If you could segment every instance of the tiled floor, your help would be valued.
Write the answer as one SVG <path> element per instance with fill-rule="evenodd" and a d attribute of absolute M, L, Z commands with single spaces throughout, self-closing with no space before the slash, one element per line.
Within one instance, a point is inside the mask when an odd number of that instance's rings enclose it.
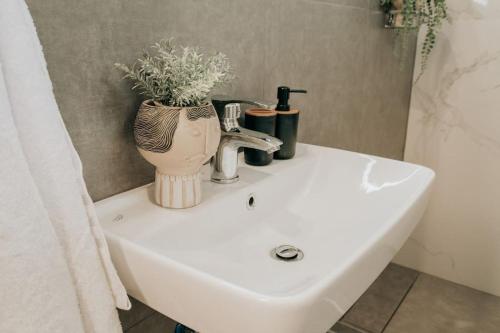
<path fill-rule="evenodd" d="M 390 264 L 379 277 L 336 325 L 328 333 L 500 333 L 500 298 L 462 286 L 394 264 Z M 138 301 L 133 300 L 133 310 L 127 312 L 119 311 L 125 333 L 168 333 L 173 332 L 175 325 L 174 321 L 156 312 Z"/>
<path fill-rule="evenodd" d="M 389 333 L 417 333 L 421 332 L 432 333 L 450 332 L 457 333 L 481 333 L 500 332 L 500 298 L 484 293 L 431 276 L 422 274 L 417 280 L 410 292 L 403 302 L 384 332 Z"/>
<path fill-rule="evenodd" d="M 377 333 L 383 332 L 387 324 L 410 289 L 418 277 L 418 272 L 398 265 L 390 265 L 377 279 L 372 285 L 344 316 L 341 321 L 343 324 L 355 327 L 363 328 L 370 332 Z"/>

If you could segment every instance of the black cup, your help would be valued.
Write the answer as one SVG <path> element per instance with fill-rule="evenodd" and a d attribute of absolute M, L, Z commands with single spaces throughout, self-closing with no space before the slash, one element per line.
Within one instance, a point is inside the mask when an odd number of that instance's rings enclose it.
<path fill-rule="evenodd" d="M 245 112 L 245 128 L 267 134 L 273 136 L 275 135 L 276 119 L 277 112 L 273 110 L 263 109 L 250 109 Z M 274 154 L 259 150 L 250 148 L 245 148 L 244 150 L 245 162 L 250 165 L 259 166 L 264 166 L 270 164 L 273 159 L 273 155 Z"/>

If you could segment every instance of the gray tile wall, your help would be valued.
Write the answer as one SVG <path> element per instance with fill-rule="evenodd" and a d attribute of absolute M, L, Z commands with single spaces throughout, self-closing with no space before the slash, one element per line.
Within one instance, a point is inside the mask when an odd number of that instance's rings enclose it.
<path fill-rule="evenodd" d="M 49 0 L 43 1 L 27 0 L 44 49 L 57 100 L 67 127 L 83 162 L 85 179 L 93 199 L 98 200 L 152 181 L 154 169 L 144 161 L 135 150 L 131 127 L 140 99 L 129 90 L 129 84 L 120 80 L 120 75 L 112 66 L 116 62 L 132 63 L 145 47 L 160 39 L 172 36 L 184 45 L 199 45 L 209 50 L 218 50 L 227 54 L 234 63 L 238 79 L 224 92 L 274 101 L 276 87 L 283 84 L 308 89 L 310 94 L 293 98 L 293 103 L 302 110 L 300 141 L 397 158 L 402 158 L 410 96 L 412 59 L 407 59 L 401 66 L 392 51 L 393 32 L 382 29 L 382 16 L 377 7 L 378 0 L 142 0 L 131 1 L 111 0 Z"/>

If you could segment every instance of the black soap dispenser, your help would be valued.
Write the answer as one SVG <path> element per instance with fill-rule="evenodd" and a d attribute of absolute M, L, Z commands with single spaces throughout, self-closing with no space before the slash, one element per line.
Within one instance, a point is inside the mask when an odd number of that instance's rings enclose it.
<path fill-rule="evenodd" d="M 290 93 L 307 93 L 307 90 L 297 89 L 291 89 L 286 86 L 280 86 L 277 90 L 278 103 L 275 109 L 277 113 L 275 136 L 283 142 L 280 148 L 280 150 L 274 153 L 274 159 L 290 159 L 294 157 L 297 137 L 299 118 L 299 109 L 290 109 L 289 101 Z"/>

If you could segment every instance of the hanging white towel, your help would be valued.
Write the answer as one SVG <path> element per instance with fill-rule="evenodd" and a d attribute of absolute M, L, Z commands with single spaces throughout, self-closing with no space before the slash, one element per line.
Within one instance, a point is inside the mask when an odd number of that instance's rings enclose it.
<path fill-rule="evenodd" d="M 11 114 L 11 110 L 4 84 L 0 65 L 0 206 L 0 332 L 84 332 L 73 281 L 63 252 L 32 177 L 21 147 Z"/>
<path fill-rule="evenodd" d="M 57 310 L 57 298 L 49 300 L 52 307 L 37 302 L 27 310 L 18 309 L 20 313 L 0 309 L 0 332 L 79 332 L 78 328 L 67 329 L 61 328 L 48 330 L 42 325 L 33 330 L 29 326 L 13 331 L 14 325 L 28 318 L 41 318 L 49 312 L 59 319 L 68 311 L 68 320 L 74 321 L 74 297 L 80 313 L 80 322 L 85 332 L 107 333 L 121 332 L 115 306 L 124 309 L 130 308 L 130 302 L 111 262 L 108 249 L 83 180 L 80 160 L 75 151 L 61 117 L 54 97 L 44 58 L 31 16 L 23 0 L 2 0 L 0 12 L 0 62 L 3 68 L 4 91 L 2 97 L 0 118 L 1 128 L 0 173 L 2 208 L 0 216 L 0 297 L 7 294 L 14 310 L 15 305 L 26 304 L 37 292 L 50 298 L 53 293 L 65 294 L 66 303 L 60 303 Z M 22 266 L 23 255 L 27 256 L 27 262 L 36 261 L 35 253 L 29 252 L 31 242 L 34 250 L 44 244 L 48 251 L 39 251 L 40 264 L 49 265 L 41 272 L 35 264 L 32 270 Z M 60 281 L 61 291 L 54 289 L 51 280 Z M 12 272 L 5 272 L 4 261 L 12 264 Z M 73 296 L 68 296 L 68 278 L 73 286 Z M 46 263 L 48 254 L 53 252 L 53 264 Z M 38 283 L 29 282 L 33 276 L 39 276 Z M 15 230 L 15 223 L 19 218 L 19 230 Z M 4 246 L 8 246 L 8 251 L 3 251 Z M 18 264 L 15 255 L 20 255 Z M 15 303 L 17 293 L 19 304 Z"/>

